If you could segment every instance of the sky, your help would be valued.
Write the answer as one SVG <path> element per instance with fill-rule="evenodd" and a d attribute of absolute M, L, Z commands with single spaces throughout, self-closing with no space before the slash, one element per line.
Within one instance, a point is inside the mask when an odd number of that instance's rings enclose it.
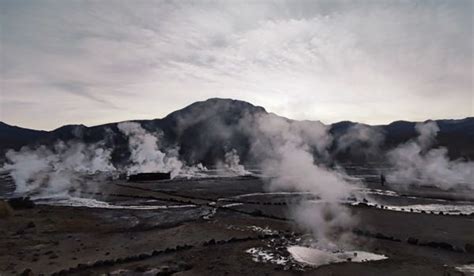
<path fill-rule="evenodd" d="M 269 111 L 293 119 L 319 120 L 326 123 L 348 120 L 372 124 L 383 124 L 398 120 L 422 121 L 427 119 L 462 118 L 474 115 L 473 0 L 435 1 L 271 1 L 267 0 L 243 1 L 156 1 L 0 0 L 0 121 L 24 127 L 50 130 L 65 124 L 84 124 L 88 126 L 124 120 L 160 118 L 193 102 L 214 97 L 239 99 L 264 107 Z"/>

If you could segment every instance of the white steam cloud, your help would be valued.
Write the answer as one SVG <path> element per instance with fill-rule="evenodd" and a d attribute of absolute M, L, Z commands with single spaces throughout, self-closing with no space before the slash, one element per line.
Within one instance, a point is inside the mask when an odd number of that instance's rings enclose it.
<path fill-rule="evenodd" d="M 159 146 L 159 141 L 158 136 L 148 132 L 139 123 L 133 122 L 124 122 L 117 125 L 118 129 L 125 135 L 128 137 L 129 148 L 130 152 L 130 164 L 127 168 L 128 173 L 161 172 L 170 172 L 173 179 L 179 175 L 181 175 L 186 177 L 195 176 L 201 171 L 207 170 L 205 168 L 201 163 L 194 167 L 189 167 L 179 160 L 178 150 L 174 148 L 167 149 L 167 153 L 160 151 Z"/>
<path fill-rule="evenodd" d="M 317 240 L 318 245 L 327 248 L 335 247 L 335 241 L 342 241 L 341 235 L 352 222 L 346 208 L 339 203 L 350 195 L 351 191 L 350 185 L 344 179 L 342 173 L 336 172 L 318 164 L 317 156 L 324 158 L 327 154 L 327 148 L 332 140 L 324 124 L 317 122 L 293 122 L 271 114 L 256 117 L 251 131 L 255 139 L 251 150 L 262 158 L 260 160 L 264 175 L 271 175 L 270 190 L 285 190 L 307 192 L 315 194 L 320 200 L 313 202 L 304 202 L 292 211 L 298 224 L 309 230 Z"/>
<path fill-rule="evenodd" d="M 110 163 L 111 150 L 103 149 L 101 144 L 86 145 L 82 143 L 74 142 L 58 142 L 51 148 L 41 146 L 35 149 L 25 147 L 18 151 L 11 150 L 6 153 L 6 163 L 2 168 L 9 171 L 16 184 L 16 193 L 32 193 L 42 195 L 57 195 L 66 194 L 80 189 L 88 183 L 82 181 L 81 175 L 109 171 L 114 171 L 115 167 Z"/>
<path fill-rule="evenodd" d="M 465 162 L 461 160 L 450 160 L 447 154 L 447 149 L 443 147 L 433 148 L 439 128 L 435 122 L 429 122 L 422 124 L 416 124 L 416 130 L 418 133 L 418 137 L 396 148 L 388 153 L 388 157 L 394 168 L 387 176 L 389 183 L 395 183 L 401 185 L 431 185 L 445 190 L 453 188 L 460 185 L 474 189 L 474 162 Z"/>
<path fill-rule="evenodd" d="M 128 137 L 130 153 L 130 160 L 131 164 L 127 169 L 128 173 L 149 172 L 170 172 L 173 177 L 177 176 L 183 165 L 175 155 L 168 155 L 159 150 L 158 145 L 158 137 L 144 130 L 139 123 L 131 122 L 125 122 L 117 125 L 118 129 L 125 135 Z"/>
<path fill-rule="evenodd" d="M 217 163 L 217 168 L 219 169 L 223 169 L 227 174 L 227 172 L 231 174 L 232 175 L 240 176 L 244 175 L 248 175 L 251 173 L 250 172 L 246 170 L 244 166 L 240 162 L 240 158 L 236 149 L 233 149 L 225 153 L 224 158 L 224 162 L 222 163 Z"/>
<path fill-rule="evenodd" d="M 86 144 L 76 140 L 67 142 L 59 141 L 50 147 L 43 145 L 36 148 L 24 147 L 20 151 L 10 150 L 5 154 L 6 161 L 1 169 L 9 172 L 15 183 L 15 193 L 39 196 L 65 196 L 79 192 L 84 188 L 93 188 L 95 182 L 86 175 L 104 172 L 115 174 L 117 170 L 111 161 L 112 149 L 104 148 L 104 142 L 93 144 Z M 179 175 L 186 178 L 201 176 L 203 171 L 208 170 L 201 164 L 190 167 L 181 162 L 178 157 L 178 152 L 176 148 L 170 148 L 165 153 L 159 150 L 159 141 L 158 136 L 152 134 L 143 129 L 140 124 L 131 122 L 117 124 L 119 129 L 128 138 L 130 153 L 130 159 L 126 166 L 128 173 L 149 172 L 170 172 L 173 178 Z"/>

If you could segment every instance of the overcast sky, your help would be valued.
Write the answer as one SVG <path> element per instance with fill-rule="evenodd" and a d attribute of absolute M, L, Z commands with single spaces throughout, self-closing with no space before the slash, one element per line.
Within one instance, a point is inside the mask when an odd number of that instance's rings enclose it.
<path fill-rule="evenodd" d="M 81 124 L 92 125 L 122 120 L 159 118 L 192 102 L 213 97 L 233 98 L 247 101 L 289 118 L 319 120 L 325 123 L 347 120 L 378 124 L 401 119 L 418 121 L 430 118 L 463 118 L 474 114 L 473 0 L 435 1 L 198 1 L 50 1 L 0 0 L 1 78 L 0 121 L 31 128 L 53 129 L 64 124 Z"/>

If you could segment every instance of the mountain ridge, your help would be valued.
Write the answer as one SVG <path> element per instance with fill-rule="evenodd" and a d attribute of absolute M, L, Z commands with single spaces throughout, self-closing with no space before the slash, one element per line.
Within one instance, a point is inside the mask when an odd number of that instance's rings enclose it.
<path fill-rule="evenodd" d="M 147 130 L 151 132 L 162 131 L 165 145 L 179 145 L 180 152 L 187 161 L 210 163 L 218 156 L 223 155 L 225 151 L 236 147 L 244 159 L 250 143 L 249 138 L 237 130 L 230 132 L 216 130 L 220 127 L 236 126 L 244 116 L 256 114 L 274 114 L 268 112 L 262 107 L 243 101 L 231 99 L 212 98 L 207 100 L 196 102 L 170 113 L 163 118 L 146 120 L 131 120 L 122 122 L 138 122 Z M 98 142 L 108 136 L 110 132 L 119 133 L 117 126 L 120 122 L 109 123 L 89 127 L 84 125 L 65 125 L 50 131 L 36 130 L 12 126 L 0 121 L 0 153 L 4 153 L 9 148 L 17 150 L 26 145 L 51 144 L 58 140 L 81 140 L 87 143 Z M 463 119 L 426 120 L 436 122 L 440 129 L 438 136 L 438 145 L 447 147 L 451 158 L 461 158 L 474 159 L 474 147 L 470 141 L 474 140 L 474 117 L 467 117 Z M 353 126 L 359 124 L 369 128 L 382 131 L 385 135 L 384 149 L 388 149 L 416 137 L 415 125 L 420 122 L 414 122 L 399 120 L 386 125 L 370 125 L 349 121 L 343 121 L 326 125 L 332 135 L 341 135 L 345 133 Z M 125 149 L 123 137 L 117 137 L 108 142 L 121 149 Z M 322 123 L 318 121 L 300 120 L 312 123 Z M 289 121 L 299 121 L 294 120 L 279 116 Z M 114 156 L 119 159 L 123 157 Z M 351 158 L 342 154 L 346 158 Z M 215 147 L 216 143 L 219 147 Z"/>

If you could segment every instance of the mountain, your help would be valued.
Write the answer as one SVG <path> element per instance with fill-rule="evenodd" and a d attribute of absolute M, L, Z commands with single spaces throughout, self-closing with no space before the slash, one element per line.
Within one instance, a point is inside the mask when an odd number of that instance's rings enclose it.
<path fill-rule="evenodd" d="M 20 148 L 21 146 L 33 143 L 48 135 L 48 131 L 42 131 L 23 128 L 16 126 L 12 126 L 2 122 L 0 122 L 0 150 L 5 149 L 11 148 L 16 150 Z"/>
<path fill-rule="evenodd" d="M 154 133 L 161 132 L 163 136 L 161 140 L 162 146 L 178 146 L 180 154 L 184 160 L 192 163 L 199 162 L 206 164 L 213 164 L 217 159 L 221 159 L 225 152 L 235 148 L 239 153 L 242 160 L 246 161 L 250 150 L 250 137 L 239 125 L 246 116 L 253 116 L 257 114 L 268 114 L 264 108 L 243 101 L 213 98 L 208 100 L 194 103 L 182 109 L 173 112 L 161 119 L 132 121 L 140 123 L 146 130 Z M 82 125 L 67 125 L 51 131 L 40 131 L 11 126 L 0 122 L 0 153 L 9 148 L 18 149 L 25 145 L 51 144 L 59 140 L 67 141 L 72 140 L 78 140 L 88 143 L 104 141 L 106 145 L 114 148 L 112 157 L 115 162 L 120 162 L 128 157 L 128 147 L 126 139 L 117 128 L 117 123 L 112 123 L 90 127 Z M 437 137 L 437 146 L 447 147 L 451 158 L 459 158 L 474 159 L 474 118 L 466 118 L 459 120 L 436 120 L 440 130 Z M 385 140 L 381 146 L 381 150 L 387 150 L 416 137 L 415 122 L 397 121 L 387 125 L 372 126 L 363 125 L 368 128 L 384 134 Z M 347 121 L 328 125 L 330 133 L 337 137 L 344 135 L 358 123 Z M 368 157 L 356 158 L 352 152 L 339 153 L 335 157 L 340 161 L 358 161 L 365 162 Z"/>

